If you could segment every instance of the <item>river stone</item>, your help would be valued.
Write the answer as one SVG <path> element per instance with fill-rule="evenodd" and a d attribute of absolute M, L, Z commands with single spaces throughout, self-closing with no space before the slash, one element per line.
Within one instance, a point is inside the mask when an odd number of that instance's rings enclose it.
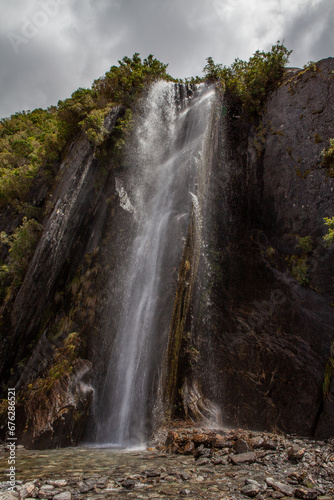
<path fill-rule="evenodd" d="M 257 456 L 255 452 L 247 452 L 249 453 L 245 453 L 234 455 L 230 455 L 230 458 L 233 464 L 234 465 L 238 465 L 246 463 L 250 463 L 248 464 L 255 462 Z"/>
<path fill-rule="evenodd" d="M 309 489 L 305 487 L 299 487 L 297 488 L 296 489 L 294 495 L 297 498 L 307 500 L 315 500 L 318 496 L 318 492 L 314 489 Z"/>
<path fill-rule="evenodd" d="M 30 483 L 26 483 L 21 489 L 20 491 L 20 495 L 22 499 L 26 499 L 28 497 L 35 497 L 38 491 L 38 489 L 35 484 L 36 483 L 31 482 Z"/>
<path fill-rule="evenodd" d="M 65 491 L 58 494 L 53 497 L 53 500 L 71 500 L 72 498 L 72 496 L 70 492 L 69 491 Z"/>
<path fill-rule="evenodd" d="M 257 486 L 254 484 L 247 484 L 241 489 L 241 493 L 251 498 L 256 496 L 260 491 L 260 487 L 259 485 Z"/>
<path fill-rule="evenodd" d="M 135 486 L 135 480 L 129 479 L 127 479 L 122 482 L 122 486 L 127 489 L 133 489 Z"/>
<path fill-rule="evenodd" d="M 4 493 L 0 493 L 1 497 L 0 496 L 1 500 L 19 500 L 20 498 L 20 496 L 18 492 L 6 491 Z"/>
<path fill-rule="evenodd" d="M 277 490 L 285 495 L 290 497 L 294 496 L 294 488 L 293 488 L 290 486 L 277 481 L 270 477 L 266 478 L 267 485 Z"/>
<path fill-rule="evenodd" d="M 288 458 L 292 463 L 296 463 L 302 459 L 305 453 L 305 449 L 302 448 L 296 445 L 293 445 L 292 447 L 288 449 Z"/>
<path fill-rule="evenodd" d="M 195 445 L 193 441 L 187 441 L 185 445 L 183 450 L 183 454 L 188 455 L 194 453 L 195 449 Z"/>
<path fill-rule="evenodd" d="M 251 451 L 249 446 L 247 442 L 243 439 L 238 439 L 235 443 L 233 447 L 235 452 L 238 454 L 240 454 L 247 453 Z"/>

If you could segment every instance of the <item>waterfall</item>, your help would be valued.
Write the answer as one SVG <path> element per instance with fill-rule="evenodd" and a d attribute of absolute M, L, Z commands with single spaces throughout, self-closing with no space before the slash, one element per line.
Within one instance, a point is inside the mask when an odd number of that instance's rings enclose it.
<path fill-rule="evenodd" d="M 109 363 L 98 396 L 96 442 L 127 446 L 146 442 L 151 425 L 154 404 L 158 389 L 161 367 L 168 341 L 168 333 L 177 281 L 177 274 L 192 209 L 196 195 L 197 184 L 201 169 L 205 169 L 205 151 L 213 108 L 215 91 L 203 85 L 196 88 L 162 81 L 154 84 L 141 104 L 141 108 L 136 114 L 134 128 L 126 150 L 126 170 L 122 179 L 115 181 L 121 207 L 129 212 L 132 222 L 126 240 L 126 258 L 116 278 L 120 292 L 117 302 L 108 304 L 117 318 L 117 331 L 111 343 Z"/>

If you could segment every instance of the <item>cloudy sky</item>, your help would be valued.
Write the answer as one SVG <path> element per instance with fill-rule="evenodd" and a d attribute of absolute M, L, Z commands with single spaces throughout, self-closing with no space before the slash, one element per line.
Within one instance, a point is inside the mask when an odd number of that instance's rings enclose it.
<path fill-rule="evenodd" d="M 229 64 L 236 58 L 247 59 L 258 49 L 267 51 L 279 39 L 293 52 L 290 58 L 290 65 L 302 67 L 305 63 L 334 55 L 334 0 L 328 0 L 0 0 L 0 117 L 8 116 L 17 111 L 56 104 L 58 100 L 68 97 L 79 87 L 90 87 L 94 79 L 102 75 L 123 56 L 139 52 L 143 58 L 151 53 L 164 63 L 169 63 L 169 73 L 175 77 L 200 75 L 209 55 L 218 63 Z"/>

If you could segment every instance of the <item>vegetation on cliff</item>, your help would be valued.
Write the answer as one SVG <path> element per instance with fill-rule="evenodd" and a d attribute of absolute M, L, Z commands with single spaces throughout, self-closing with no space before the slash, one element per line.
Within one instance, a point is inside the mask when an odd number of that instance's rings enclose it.
<path fill-rule="evenodd" d="M 269 52 L 260 51 L 256 51 L 249 61 L 244 61 L 237 58 L 230 67 L 224 66 L 220 64 L 215 64 L 211 56 L 207 60 L 207 64 L 204 69 L 205 79 L 210 82 L 219 82 L 224 90 L 234 103 L 240 106 L 243 112 L 250 113 L 257 113 L 263 106 L 268 96 L 279 84 L 284 74 L 285 66 L 288 62 L 291 52 L 282 44 L 278 41 Z"/>

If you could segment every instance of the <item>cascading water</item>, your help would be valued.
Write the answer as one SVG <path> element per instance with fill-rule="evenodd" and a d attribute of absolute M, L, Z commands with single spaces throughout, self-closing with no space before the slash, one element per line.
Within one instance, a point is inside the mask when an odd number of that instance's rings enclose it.
<path fill-rule="evenodd" d="M 105 443 L 126 446 L 145 442 L 150 429 L 155 398 L 157 393 L 162 363 L 168 341 L 168 333 L 177 281 L 177 272 L 181 259 L 183 246 L 189 222 L 196 185 L 201 169 L 205 168 L 205 148 L 213 109 L 214 91 L 204 86 L 192 90 L 187 87 L 166 82 L 157 82 L 151 88 L 142 105 L 142 110 L 135 122 L 134 131 L 127 150 L 128 177 L 116 183 L 122 208 L 131 212 L 134 222 L 135 231 L 130 231 L 127 240 L 127 258 L 120 275 L 122 282 L 118 306 L 115 307 L 115 315 L 120 308 L 116 336 L 112 344 L 110 360 L 98 398 L 96 442 Z"/>

